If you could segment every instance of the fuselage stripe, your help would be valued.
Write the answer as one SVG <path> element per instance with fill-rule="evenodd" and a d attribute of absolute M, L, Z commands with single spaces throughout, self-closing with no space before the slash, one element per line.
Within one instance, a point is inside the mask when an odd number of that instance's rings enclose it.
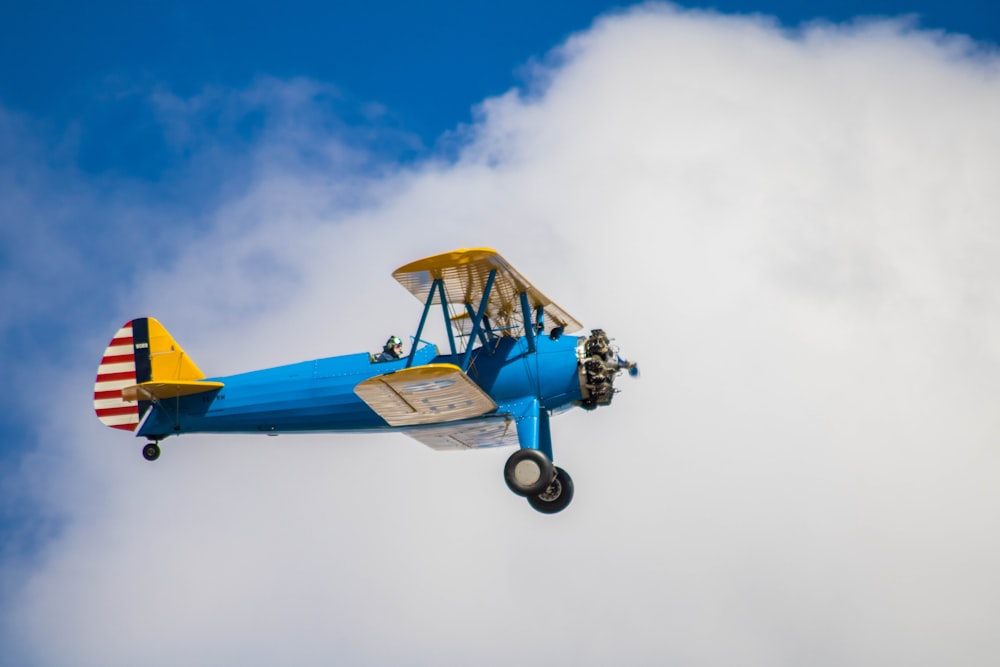
<path fill-rule="evenodd" d="M 98 377 L 110 374 L 125 372 L 129 372 L 134 373 L 135 371 L 134 363 L 128 362 L 120 363 L 101 364 L 98 369 Z"/>
<path fill-rule="evenodd" d="M 114 408 L 130 406 L 135 407 L 136 403 L 129 403 L 123 402 L 120 392 L 107 392 L 112 394 L 116 394 L 116 396 L 102 398 L 95 395 L 94 404 L 95 411 L 107 408 Z"/>
<path fill-rule="evenodd" d="M 117 363 L 125 363 L 134 364 L 134 356 L 131 352 L 118 354 L 109 354 L 107 350 L 103 359 L 102 357 L 101 364 L 103 365 Z"/>
<path fill-rule="evenodd" d="M 133 346 L 135 353 L 135 369 L 137 382 L 144 382 L 152 380 L 152 371 L 150 353 L 154 351 L 149 347 L 150 343 L 149 336 L 149 322 L 148 318 L 140 318 L 132 321 Z"/>
<path fill-rule="evenodd" d="M 122 380 L 110 381 L 100 381 L 95 384 L 95 395 L 99 392 L 105 392 L 116 391 L 120 394 L 121 390 L 126 387 L 136 384 L 135 380 L 127 378 Z"/>
<path fill-rule="evenodd" d="M 101 422 L 109 426 L 119 426 L 128 425 L 129 430 L 134 430 L 135 425 L 139 423 L 138 416 L 137 414 L 132 414 L 130 415 L 117 415 L 101 417 Z"/>
<path fill-rule="evenodd" d="M 122 389 L 137 383 L 137 374 L 135 354 L 135 343 L 132 320 L 124 325 L 117 331 L 103 354 L 96 376 L 94 391 L 94 408 L 97 416 L 103 424 L 118 429 L 132 431 L 139 422 L 140 404 L 126 402 L 122 397 Z"/>
<path fill-rule="evenodd" d="M 134 370 L 130 370 L 126 372 L 120 372 L 101 374 L 97 376 L 97 383 L 121 380 L 130 380 L 134 382 L 136 378 L 136 374 Z"/>
<path fill-rule="evenodd" d="M 138 419 L 138 409 L 137 405 L 124 405 L 119 407 L 97 408 L 95 410 L 99 418 L 109 417 L 123 415 L 134 415 L 137 423 Z"/>

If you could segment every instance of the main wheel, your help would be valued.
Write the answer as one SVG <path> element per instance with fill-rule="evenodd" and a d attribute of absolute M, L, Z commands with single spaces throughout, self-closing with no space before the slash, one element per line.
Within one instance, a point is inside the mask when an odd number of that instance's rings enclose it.
<path fill-rule="evenodd" d="M 574 494 L 574 487 L 572 479 L 562 468 L 554 467 L 555 476 L 551 484 L 543 491 L 535 495 L 528 496 L 528 502 L 536 511 L 547 514 L 552 514 L 560 512 L 570 504 Z"/>
<path fill-rule="evenodd" d="M 553 478 L 553 465 L 546 455 L 536 449 L 520 449 L 510 456 L 505 466 L 504 474 L 506 483 L 512 492 L 521 496 L 533 496 L 545 490 L 550 484 Z"/>
<path fill-rule="evenodd" d="M 160 448 L 156 442 L 148 442 L 143 448 L 142 453 L 144 458 L 148 461 L 155 461 L 159 457 L 161 452 Z"/>

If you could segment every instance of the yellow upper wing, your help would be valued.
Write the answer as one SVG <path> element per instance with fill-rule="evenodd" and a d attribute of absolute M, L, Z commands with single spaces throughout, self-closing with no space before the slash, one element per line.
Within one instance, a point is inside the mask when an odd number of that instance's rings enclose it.
<path fill-rule="evenodd" d="M 563 327 L 566 332 L 573 332 L 582 328 L 581 324 L 537 289 L 519 273 L 496 251 L 488 248 L 472 248 L 443 253 L 412 262 L 397 269 L 393 274 L 394 278 L 422 302 L 426 302 L 435 279 L 442 279 L 448 304 L 470 304 L 477 309 L 491 271 L 496 269 L 497 273 L 486 310 L 486 314 L 494 330 L 511 335 L 523 335 L 523 323 L 520 298 L 520 292 L 526 292 L 529 304 L 534 313 L 539 306 L 544 309 L 544 328 L 547 333 L 557 327 Z M 440 296 L 436 295 L 431 303 L 440 303 Z"/>

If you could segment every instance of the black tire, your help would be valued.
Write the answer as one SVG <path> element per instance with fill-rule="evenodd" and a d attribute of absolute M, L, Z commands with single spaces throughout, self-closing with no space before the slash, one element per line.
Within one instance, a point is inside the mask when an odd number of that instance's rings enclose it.
<path fill-rule="evenodd" d="M 154 461 L 159 458 L 161 452 L 160 448 L 156 442 L 149 442 L 143 447 L 142 452 L 144 458 L 148 461 Z"/>
<path fill-rule="evenodd" d="M 528 502 L 536 511 L 547 514 L 555 514 L 565 509 L 571 503 L 574 493 L 574 486 L 571 478 L 562 468 L 554 467 L 555 475 L 552 483 L 544 490 L 538 494 L 528 497 Z"/>
<path fill-rule="evenodd" d="M 505 481 L 510 490 L 517 495 L 528 497 L 535 495 L 545 490 L 550 484 L 554 474 L 552 463 L 544 453 L 534 449 L 520 449 L 509 457 L 504 470 Z"/>

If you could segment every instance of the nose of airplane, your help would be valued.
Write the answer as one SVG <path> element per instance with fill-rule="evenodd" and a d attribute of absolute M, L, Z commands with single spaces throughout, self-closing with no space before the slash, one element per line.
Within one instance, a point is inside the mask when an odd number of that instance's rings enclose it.
<path fill-rule="evenodd" d="M 599 406 L 610 404 L 615 393 L 614 380 L 622 370 L 626 370 L 631 377 L 639 377 L 638 363 L 625 360 L 618 354 L 618 350 L 612 346 L 607 334 L 602 329 L 593 329 L 589 337 L 581 339 L 577 350 L 579 361 L 578 368 L 582 395 L 581 406 L 587 409 L 594 409 Z"/>

